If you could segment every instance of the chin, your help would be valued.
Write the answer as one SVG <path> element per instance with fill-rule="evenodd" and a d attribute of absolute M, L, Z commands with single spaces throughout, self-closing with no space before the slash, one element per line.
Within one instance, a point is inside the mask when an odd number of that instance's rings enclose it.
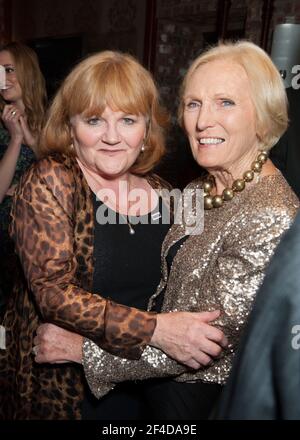
<path fill-rule="evenodd" d="M 207 158 L 201 156 L 203 155 L 198 155 L 195 157 L 194 155 L 194 159 L 199 166 L 205 168 L 212 165 L 213 163 L 213 161 L 211 161 Z"/>
<path fill-rule="evenodd" d="M 198 165 L 204 168 L 214 168 L 219 166 L 220 164 L 220 156 L 218 159 L 215 154 L 206 154 L 208 153 L 203 154 L 202 151 L 200 154 L 198 151 L 198 153 L 194 158 Z"/>
<path fill-rule="evenodd" d="M 124 173 L 120 170 L 104 169 L 97 169 L 97 173 L 108 179 L 114 179 L 118 177 Z"/>

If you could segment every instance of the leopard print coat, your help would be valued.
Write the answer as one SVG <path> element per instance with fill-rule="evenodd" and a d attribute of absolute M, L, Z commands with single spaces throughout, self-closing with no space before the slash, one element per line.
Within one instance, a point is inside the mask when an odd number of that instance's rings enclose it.
<path fill-rule="evenodd" d="M 81 366 L 35 364 L 32 352 L 34 336 L 38 325 L 43 322 L 50 322 L 80 334 L 92 340 L 106 350 L 117 355 L 131 359 L 139 358 L 144 348 L 151 338 L 156 324 L 156 315 L 118 304 L 90 293 L 93 279 L 93 247 L 94 235 L 92 194 L 75 158 L 59 155 L 44 158 L 37 163 L 23 176 L 14 199 L 12 214 L 11 235 L 15 242 L 15 248 L 21 264 L 15 276 L 16 282 L 13 295 L 9 303 L 4 320 L 6 330 L 7 350 L 0 350 L 0 419 L 80 419 L 80 408 L 83 392 L 83 379 Z M 148 180 L 152 187 L 159 189 L 167 185 L 156 176 L 148 176 Z"/>

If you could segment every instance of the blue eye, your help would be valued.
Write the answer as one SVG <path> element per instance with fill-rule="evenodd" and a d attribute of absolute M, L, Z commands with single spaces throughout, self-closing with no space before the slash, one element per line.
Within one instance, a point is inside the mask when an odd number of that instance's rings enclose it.
<path fill-rule="evenodd" d="M 187 102 L 185 105 L 185 106 L 188 110 L 192 110 L 197 109 L 200 105 L 200 103 L 196 101 L 189 101 L 191 102 Z"/>
<path fill-rule="evenodd" d="M 128 117 L 123 117 L 125 118 L 122 118 L 124 123 L 126 124 L 124 125 L 133 125 L 135 122 L 136 121 L 132 118 Z"/>
<path fill-rule="evenodd" d="M 90 117 L 92 118 L 87 118 L 86 121 L 88 125 L 98 125 L 100 123 L 101 119 L 102 118 L 96 117 Z"/>
<path fill-rule="evenodd" d="M 232 106 L 236 104 L 231 100 L 227 99 L 224 99 L 220 102 L 222 102 L 222 105 L 223 107 Z"/>

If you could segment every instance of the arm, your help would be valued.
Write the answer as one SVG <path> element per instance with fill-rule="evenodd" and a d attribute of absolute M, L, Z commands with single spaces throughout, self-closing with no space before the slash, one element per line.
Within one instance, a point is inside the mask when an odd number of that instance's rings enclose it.
<path fill-rule="evenodd" d="M 58 364 L 72 361 L 81 364 L 83 362 L 86 378 L 93 393 L 97 398 L 101 398 L 114 388 L 116 382 L 121 382 L 125 370 L 129 367 L 129 374 L 126 375 L 127 380 L 144 379 L 151 377 L 164 377 L 178 375 L 188 369 L 172 360 L 159 350 L 148 346 L 144 351 L 139 361 L 133 360 L 129 361 L 125 359 L 111 355 L 104 351 L 90 340 L 86 339 L 79 335 L 68 331 L 51 324 L 43 324 L 38 328 L 37 335 L 34 339 L 34 347 L 35 361 L 38 363 L 51 363 Z M 114 381 L 111 381 L 111 376 L 108 371 L 110 367 L 114 368 Z"/>
<path fill-rule="evenodd" d="M 27 122 L 27 118 L 26 115 L 21 115 L 19 121 L 20 119 L 20 124 L 22 129 L 23 135 L 23 139 L 25 144 L 31 148 L 32 150 L 36 152 L 37 146 L 37 139 L 30 130 Z"/>
<path fill-rule="evenodd" d="M 149 346 L 145 348 L 140 359 L 135 361 L 119 358 L 104 351 L 90 340 L 84 339 L 82 346 L 82 361 L 86 378 L 93 394 L 98 398 L 102 397 L 117 383 L 130 380 L 142 380 L 151 378 L 174 377 L 187 372 L 190 376 L 193 371 L 191 368 L 177 362 L 159 349 Z M 220 356 L 222 349 L 227 346 L 227 340 L 222 332 L 214 327 L 211 322 L 219 316 L 219 312 L 205 312 L 201 313 L 186 313 L 185 317 L 188 326 L 193 327 L 193 320 L 196 316 L 202 319 L 202 328 L 198 327 L 198 338 L 197 345 L 199 348 L 201 363 L 198 362 L 192 367 L 197 369 L 209 366 L 213 359 Z M 168 317 L 168 329 L 172 328 L 172 321 L 174 313 L 168 313 L 159 315 L 163 322 L 166 315 Z M 173 324 L 176 328 L 176 320 Z"/>
<path fill-rule="evenodd" d="M 99 399 L 108 393 L 117 383 L 129 380 L 140 380 L 152 378 L 172 377 L 177 376 L 187 371 L 191 372 L 190 368 L 178 363 L 169 357 L 163 352 L 153 347 L 147 346 L 139 360 L 129 360 L 110 355 L 92 342 L 91 340 L 85 339 L 82 346 L 82 351 L 83 355 L 82 360 L 85 376 L 92 393 Z M 108 369 L 113 368 L 113 372 Z"/>
<path fill-rule="evenodd" d="M 142 349 L 150 340 L 156 324 L 155 314 L 144 312 L 116 304 L 97 295 L 94 295 L 77 285 L 75 273 L 78 266 L 74 253 L 75 239 L 73 212 L 73 201 L 74 187 L 73 176 L 64 165 L 52 159 L 44 159 L 31 168 L 22 178 L 14 199 L 12 210 L 11 236 L 15 242 L 15 248 L 23 267 L 24 273 L 43 319 L 80 334 L 93 340 L 98 344 L 117 354 L 135 358 L 139 357 Z"/>
<path fill-rule="evenodd" d="M 9 132 L 11 137 L 6 151 L 0 163 L 0 203 L 1 203 L 8 191 L 12 182 L 15 172 L 16 166 L 20 152 L 23 136 L 22 129 L 19 120 L 20 115 L 20 111 L 16 108 L 10 105 L 6 105 L 3 110 L 2 119 Z M 16 112 L 15 115 L 11 115 L 12 110 Z"/>
<path fill-rule="evenodd" d="M 299 418 L 300 414 L 299 387 L 299 366 L 300 358 L 298 325 L 300 318 L 299 287 L 300 239 L 300 215 L 280 243 L 268 269 L 263 284 L 259 290 L 242 339 L 235 357 L 233 368 L 221 399 L 216 415 L 217 420 L 232 419 L 272 419 Z"/>
<path fill-rule="evenodd" d="M 132 361 L 111 355 L 103 350 L 87 338 L 84 342 L 82 336 L 70 332 L 51 324 L 43 324 L 38 328 L 34 343 L 35 361 L 39 363 L 47 362 L 54 363 L 71 362 L 84 363 L 86 376 L 94 393 L 99 398 L 111 389 L 111 380 L 113 376 L 113 382 L 121 382 L 125 380 L 139 380 L 148 378 L 174 376 L 191 370 L 173 360 L 160 350 L 149 346 L 144 351 L 139 361 Z M 190 328 L 201 318 L 202 322 L 201 333 L 198 326 L 198 338 L 199 354 L 202 364 L 197 363 L 196 368 L 207 365 L 211 362 L 211 358 L 219 355 L 221 351 L 221 345 L 226 345 L 226 340 L 221 332 L 207 323 L 219 316 L 219 312 L 209 312 L 205 313 L 185 313 L 185 321 Z M 177 327 L 176 322 L 178 318 L 176 313 L 158 315 L 163 323 L 166 317 L 169 330 L 173 326 Z"/>
<path fill-rule="evenodd" d="M 202 361 L 203 356 L 199 351 L 197 340 L 197 330 L 203 326 L 202 318 L 193 315 L 193 325 L 185 317 L 185 313 L 179 312 L 173 314 L 177 324 L 168 328 L 169 316 L 166 315 L 164 322 L 160 320 L 156 329 L 156 315 L 114 303 L 97 295 L 92 294 L 76 284 L 75 272 L 78 267 L 74 250 L 76 237 L 74 232 L 73 207 L 74 184 L 72 175 L 64 165 L 48 158 L 37 163 L 22 179 L 15 196 L 12 212 L 11 234 L 27 280 L 44 321 L 52 323 L 88 338 L 106 350 L 119 356 L 131 358 L 139 358 L 144 347 L 150 343 L 160 347 L 178 360 L 186 363 L 193 367 L 195 362 Z"/>
<path fill-rule="evenodd" d="M 280 241 L 283 233 L 290 227 L 298 208 L 272 207 L 265 208 L 257 208 L 257 212 L 250 213 L 246 212 L 235 218 L 234 223 L 230 225 L 230 230 L 226 235 L 222 252 L 217 259 L 215 270 L 207 279 L 205 286 L 208 297 L 215 295 L 220 301 L 220 308 L 223 312 L 220 318 L 216 321 L 216 325 L 227 335 L 229 343 L 227 352 L 234 352 L 239 342 L 241 333 L 247 321 L 257 292 L 264 278 L 266 269 L 273 254 Z"/>

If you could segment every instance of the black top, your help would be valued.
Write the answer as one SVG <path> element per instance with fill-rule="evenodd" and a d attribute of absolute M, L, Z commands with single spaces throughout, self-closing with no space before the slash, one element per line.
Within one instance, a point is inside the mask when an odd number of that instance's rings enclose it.
<path fill-rule="evenodd" d="M 93 292 L 119 303 L 146 310 L 149 297 L 154 293 L 160 279 L 160 258 L 162 242 L 170 226 L 169 224 L 162 224 L 162 217 L 158 214 L 162 212 L 162 201 L 160 197 L 157 207 L 147 215 L 138 217 L 128 217 L 134 231 L 134 235 L 130 235 L 130 228 L 126 221 L 126 216 L 120 215 L 109 208 L 100 201 L 97 200 L 94 194 L 95 235 L 94 240 L 94 265 Z M 106 216 L 116 220 L 116 224 L 99 224 L 99 214 L 105 211 Z"/>
<path fill-rule="evenodd" d="M 131 235 L 125 216 L 119 215 L 94 197 L 95 232 L 94 245 L 94 267 L 93 292 L 109 298 L 119 303 L 139 308 L 146 309 L 149 298 L 153 294 L 160 279 L 160 262 L 161 246 L 170 224 L 162 224 L 162 218 L 157 219 L 157 213 L 162 211 L 165 207 L 160 198 L 157 209 L 145 216 L 129 218 L 135 233 Z M 179 420 L 203 418 L 207 418 L 215 402 L 221 391 L 221 387 L 216 384 L 203 384 L 177 383 L 170 379 L 156 379 L 143 382 L 122 382 L 112 392 L 97 401 L 87 389 L 82 409 L 82 418 L 92 420 L 138 420 L 151 419 Z M 175 254 L 188 237 L 184 237 L 171 248 L 167 257 L 168 272 L 170 271 Z M 100 224 L 97 220 L 97 209 L 99 221 L 99 213 L 104 211 L 111 219 L 115 216 L 116 224 Z M 155 310 L 159 312 L 163 297 L 163 292 L 156 301 Z"/>
<path fill-rule="evenodd" d="M 162 224 L 164 206 L 160 197 L 157 207 L 147 215 L 138 217 L 132 217 L 128 219 L 135 233 L 130 235 L 130 229 L 127 223 L 126 216 L 120 215 L 109 208 L 93 195 L 95 232 L 94 239 L 94 264 L 93 293 L 109 298 L 118 303 L 142 309 L 146 309 L 150 297 L 154 292 L 160 280 L 160 264 L 161 244 L 171 224 Z M 146 411 L 142 388 L 139 384 L 123 382 L 101 400 L 96 400 L 87 387 L 82 407 L 82 418 L 92 420 L 136 420 L 141 419 Z M 115 219 L 115 225 L 110 222 Z M 110 223 L 105 220 L 109 218 Z"/>
<path fill-rule="evenodd" d="M 168 270 L 168 274 L 169 274 L 172 266 L 173 261 L 178 251 L 181 247 L 188 237 L 189 236 L 184 236 L 178 241 L 172 245 L 166 257 L 167 266 Z M 152 310 L 158 313 L 160 312 L 163 304 L 163 302 L 166 286 L 155 299 L 153 305 Z"/>

